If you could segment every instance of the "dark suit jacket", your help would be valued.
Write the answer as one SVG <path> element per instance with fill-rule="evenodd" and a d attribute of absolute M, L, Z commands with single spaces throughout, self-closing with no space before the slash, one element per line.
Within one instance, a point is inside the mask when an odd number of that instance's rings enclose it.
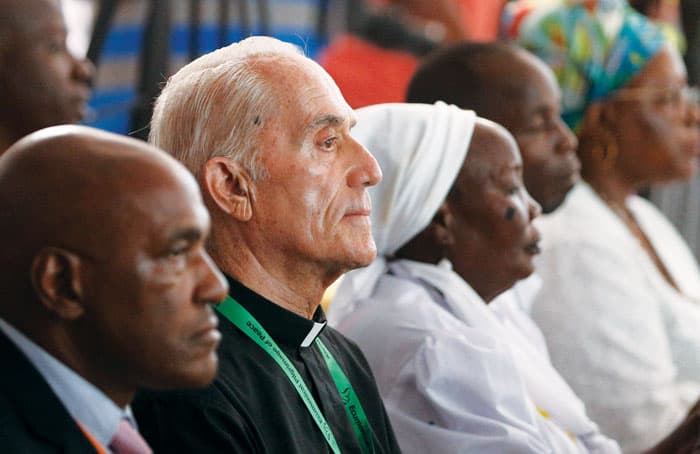
<path fill-rule="evenodd" d="M 45 453 L 88 454 L 96 454 L 96 451 L 66 409 L 40 374 L 28 360 L 4 334 L 0 331 L 0 452 L 7 454 L 41 454 Z"/>

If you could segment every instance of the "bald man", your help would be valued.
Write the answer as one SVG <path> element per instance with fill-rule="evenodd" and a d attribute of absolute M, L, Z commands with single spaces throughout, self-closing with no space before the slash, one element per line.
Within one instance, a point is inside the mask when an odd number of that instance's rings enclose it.
<path fill-rule="evenodd" d="M 16 141 L 27 134 L 44 127 L 81 121 L 86 114 L 86 102 L 90 94 L 89 83 L 94 71 L 93 65 L 86 60 L 73 57 L 66 47 L 66 28 L 58 0 L 0 0 L 0 100 L 0 154 Z"/>
<path fill-rule="evenodd" d="M 439 100 L 467 109 L 473 109 L 481 116 L 501 124 L 513 134 L 521 152 L 523 160 L 523 176 L 527 190 L 542 207 L 544 213 L 550 213 L 562 204 L 567 194 L 579 178 L 579 163 L 575 152 L 577 145 L 576 137 L 560 118 L 560 91 L 553 73 L 544 63 L 526 51 L 501 43 L 459 43 L 430 55 L 413 76 L 407 92 L 407 102 L 432 103 Z"/>
<path fill-rule="evenodd" d="M 0 377 L 0 451 L 12 453 L 98 453 L 147 453 L 151 451 L 138 434 L 129 404 L 137 388 L 176 388 L 205 386 L 213 380 L 217 367 L 216 348 L 221 337 L 211 303 L 222 301 L 228 286 L 203 248 L 210 221 L 195 180 L 183 166 L 156 148 L 132 139 L 77 126 L 61 126 L 41 130 L 14 144 L 0 159 L 0 234 L 7 240 L 0 258 L 0 363 L 5 367 Z"/>

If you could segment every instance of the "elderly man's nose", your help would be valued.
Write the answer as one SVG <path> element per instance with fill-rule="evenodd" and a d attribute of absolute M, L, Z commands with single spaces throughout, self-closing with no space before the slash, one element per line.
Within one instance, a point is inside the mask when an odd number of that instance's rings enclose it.
<path fill-rule="evenodd" d="M 377 185 L 382 180 L 382 172 L 375 158 L 365 147 L 353 139 L 351 146 L 354 146 L 356 151 L 354 160 L 355 166 L 352 170 L 349 176 L 348 183 L 350 187 L 363 186 L 368 187 Z"/>

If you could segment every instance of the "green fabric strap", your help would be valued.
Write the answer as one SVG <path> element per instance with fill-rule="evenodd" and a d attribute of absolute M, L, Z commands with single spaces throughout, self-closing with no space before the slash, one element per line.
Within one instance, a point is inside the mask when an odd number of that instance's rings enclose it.
<path fill-rule="evenodd" d="M 347 377 L 338 363 L 323 343 L 319 337 L 315 341 L 328 367 L 349 418 L 352 423 L 357 439 L 360 444 L 362 454 L 371 454 L 375 453 L 372 435 L 366 415 L 359 399 Z"/>
<path fill-rule="evenodd" d="M 259 346 L 278 364 L 298 393 L 329 445 L 334 454 L 340 454 L 340 449 L 330 427 L 301 376 L 293 364 L 268 333 L 250 313 L 231 296 L 227 296 L 224 302 L 218 305 L 217 310 Z M 366 415 L 356 394 L 350 383 L 337 362 L 318 337 L 316 342 L 327 365 L 337 388 L 364 454 L 370 454 L 374 453 L 373 441 Z"/>

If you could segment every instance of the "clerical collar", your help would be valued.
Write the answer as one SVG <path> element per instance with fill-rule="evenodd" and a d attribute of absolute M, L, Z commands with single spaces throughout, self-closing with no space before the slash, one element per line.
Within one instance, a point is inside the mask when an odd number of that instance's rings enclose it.
<path fill-rule="evenodd" d="M 326 326 L 326 317 L 320 305 L 314 314 L 311 320 L 305 318 L 285 309 L 245 286 L 233 278 L 227 275 L 229 286 L 229 294 L 239 303 L 259 322 L 278 344 L 304 348 L 309 347 Z"/>

